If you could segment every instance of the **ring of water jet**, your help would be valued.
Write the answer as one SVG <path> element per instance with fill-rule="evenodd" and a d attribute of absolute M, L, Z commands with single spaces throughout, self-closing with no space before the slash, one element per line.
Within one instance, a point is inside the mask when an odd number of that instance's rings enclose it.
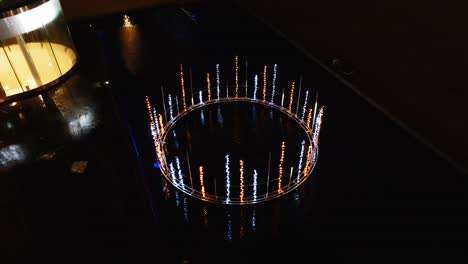
<path fill-rule="evenodd" d="M 310 119 L 308 123 L 296 114 L 281 106 L 263 99 L 244 97 L 224 97 L 217 99 L 208 98 L 203 101 L 203 94 L 212 94 L 206 90 L 196 93 L 200 98 L 199 102 L 190 106 L 175 115 L 165 125 L 157 124 L 162 127 L 157 145 L 158 158 L 163 176 L 177 189 L 191 196 L 207 202 L 236 205 L 259 203 L 280 197 L 294 190 L 306 180 L 314 169 L 318 155 L 317 139 L 319 134 L 310 125 Z M 239 103 L 241 102 L 262 105 L 269 109 L 279 112 L 285 115 L 302 129 L 306 136 L 302 143 L 302 148 L 298 163 L 290 173 L 281 169 L 281 173 L 269 176 L 267 181 L 257 181 L 258 174 L 256 168 L 250 171 L 244 170 L 244 163 L 248 163 L 248 160 L 235 160 L 229 161 L 229 152 L 226 153 L 226 168 L 224 184 L 219 180 L 213 180 L 219 184 L 210 188 L 211 183 L 204 178 L 206 173 L 203 169 L 208 164 L 198 164 L 190 165 L 190 157 L 186 157 L 188 162 L 182 162 L 178 160 L 189 154 L 181 153 L 173 156 L 175 162 L 167 162 L 167 137 L 175 133 L 174 126 L 185 117 L 196 110 L 205 108 L 211 105 L 219 104 L 221 106 L 227 103 Z M 234 179 L 240 178 L 241 184 L 236 185 Z M 189 165 L 181 169 L 180 163 Z M 238 89 L 238 85 L 226 88 Z M 284 145 L 281 150 L 284 159 Z M 208 190 L 218 190 L 213 193 Z M 271 167 L 278 167 L 278 163 Z M 199 178 L 201 183 L 196 183 Z"/>

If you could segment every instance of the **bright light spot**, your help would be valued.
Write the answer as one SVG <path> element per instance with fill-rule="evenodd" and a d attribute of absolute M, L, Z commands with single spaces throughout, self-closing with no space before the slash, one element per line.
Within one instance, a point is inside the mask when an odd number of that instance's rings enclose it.
<path fill-rule="evenodd" d="M 60 4 L 58 0 L 54 0 L 45 3 L 37 7 L 15 15 L 1 19 L 3 23 L 0 24 L 0 39 L 7 39 L 21 34 L 30 32 L 42 27 L 52 22 L 57 16 L 60 12 Z"/>
<path fill-rule="evenodd" d="M 123 17 L 123 27 L 130 27 L 134 26 L 132 22 L 131 21 L 130 17 L 126 14 Z"/>
<path fill-rule="evenodd" d="M 94 116 L 92 112 L 86 112 L 88 113 L 80 114 L 77 118 L 70 121 L 69 121 L 68 125 L 70 130 L 71 135 L 74 136 L 78 137 L 87 132 L 94 126 Z"/>
<path fill-rule="evenodd" d="M 155 168 L 160 169 L 160 164 L 157 162 L 156 161 L 153 165 Z"/>
<path fill-rule="evenodd" d="M 0 149 L 0 167 L 4 167 L 8 168 L 13 166 L 19 162 L 25 160 L 26 156 L 25 150 L 19 145 L 10 145 Z"/>

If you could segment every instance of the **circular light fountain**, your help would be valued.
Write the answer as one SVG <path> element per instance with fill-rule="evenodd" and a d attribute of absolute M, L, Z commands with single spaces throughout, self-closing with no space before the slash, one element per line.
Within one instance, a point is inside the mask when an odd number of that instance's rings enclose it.
<path fill-rule="evenodd" d="M 206 79 L 206 89 L 187 96 L 185 89 L 184 71 L 181 65 L 181 96 L 180 100 L 170 94 L 164 99 L 160 113 L 152 107 L 149 97 L 146 97 L 155 149 L 159 167 L 166 180 L 182 192 L 205 201 L 226 204 L 252 204 L 273 199 L 292 191 L 305 181 L 314 169 L 318 155 L 318 140 L 323 112 L 323 108 L 317 109 L 317 102 L 312 103 L 307 89 L 302 97 L 299 90 L 296 102 L 294 94 L 296 89 L 294 81 L 291 85 L 289 97 L 276 93 L 276 65 L 274 65 L 272 89 L 267 89 L 267 66 L 263 72 L 263 87 L 258 87 L 258 75 L 255 76 L 253 88 L 238 83 L 238 58 L 236 57 L 235 85 L 221 87 L 219 77 L 219 65 L 216 66 L 216 86 L 212 87 L 209 73 Z M 246 120 L 245 112 L 235 109 L 248 109 L 256 110 L 268 111 L 270 115 L 282 120 L 280 126 L 287 122 L 294 133 L 289 139 L 271 132 L 281 129 L 267 126 L 261 132 L 255 123 L 255 116 L 251 122 L 238 122 L 232 126 L 228 122 L 235 120 Z M 222 129 L 204 128 L 206 120 L 205 114 L 211 116 L 217 115 L 218 123 L 227 127 Z M 255 138 L 257 132 L 275 135 L 270 137 L 266 135 Z M 246 142 L 242 143 L 237 134 L 243 134 Z M 201 124 L 190 127 L 199 118 Z M 226 144 L 234 138 L 234 144 Z M 223 115 L 222 110 L 229 114 Z M 299 102 L 303 103 L 300 108 Z"/>
<path fill-rule="evenodd" d="M 59 0 L 39 0 L 35 1 L 0 1 L 0 102 L 16 100 L 23 95 L 49 87 L 56 83 L 71 70 L 77 61 L 76 51 L 63 15 Z"/>

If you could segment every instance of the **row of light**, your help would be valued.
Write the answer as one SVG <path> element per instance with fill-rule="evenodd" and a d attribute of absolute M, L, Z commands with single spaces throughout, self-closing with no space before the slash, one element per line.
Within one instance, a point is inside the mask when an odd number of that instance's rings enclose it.
<path fill-rule="evenodd" d="M 294 100 L 295 90 L 295 82 L 292 82 L 287 111 L 290 115 L 295 115 L 301 122 L 305 124 L 309 131 L 312 131 L 313 126 L 311 126 L 313 112 L 317 116 L 317 100 L 313 109 L 308 107 L 309 95 L 309 90 L 306 90 L 305 95 L 304 103 L 302 107 L 302 112 L 299 117 L 299 113 L 294 113 L 292 108 Z M 193 94 L 191 98 L 192 106 L 198 105 L 220 100 L 220 92 L 219 64 L 216 64 L 216 99 L 213 100 L 211 94 L 211 82 L 209 73 L 206 74 L 207 92 L 207 100 L 202 99 L 204 95 L 202 89 L 198 93 L 198 103 L 194 104 Z M 267 79 L 266 72 L 267 66 L 264 66 L 263 91 L 262 89 L 263 97 L 261 101 L 276 105 L 274 102 L 274 97 L 276 88 L 277 70 L 277 66 L 275 63 L 274 68 L 273 82 L 272 83 L 273 88 L 270 101 L 268 102 L 266 98 L 267 86 Z M 187 111 L 187 105 L 186 100 L 185 83 L 183 65 L 180 65 L 180 79 L 183 110 L 177 114 L 179 115 Z M 168 95 L 169 118 L 169 122 L 175 119 L 174 114 L 173 98 L 171 94 Z M 257 100 L 258 88 L 258 75 L 254 75 L 254 90 L 252 98 L 253 100 Z M 238 60 L 236 55 L 236 71 L 235 98 L 239 98 L 238 93 Z M 284 109 L 284 90 L 281 99 L 281 109 Z M 226 88 L 226 98 L 229 99 L 229 85 Z M 246 94 L 244 98 L 248 98 L 247 91 L 248 91 L 246 86 Z M 177 105 L 178 105 L 177 96 L 175 96 Z M 305 121 L 306 115 L 307 113 L 307 118 Z"/>

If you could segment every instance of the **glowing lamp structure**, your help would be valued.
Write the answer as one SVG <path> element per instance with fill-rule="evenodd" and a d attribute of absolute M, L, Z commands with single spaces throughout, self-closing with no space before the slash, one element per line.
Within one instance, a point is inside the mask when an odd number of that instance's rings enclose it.
<path fill-rule="evenodd" d="M 77 56 L 61 7 L 59 0 L 13 1 L 0 1 L 0 102 L 16 100 L 23 95 L 32 91 L 39 91 L 56 83 L 71 70 L 77 61 Z M 22 7 L 17 4 L 25 3 Z"/>

